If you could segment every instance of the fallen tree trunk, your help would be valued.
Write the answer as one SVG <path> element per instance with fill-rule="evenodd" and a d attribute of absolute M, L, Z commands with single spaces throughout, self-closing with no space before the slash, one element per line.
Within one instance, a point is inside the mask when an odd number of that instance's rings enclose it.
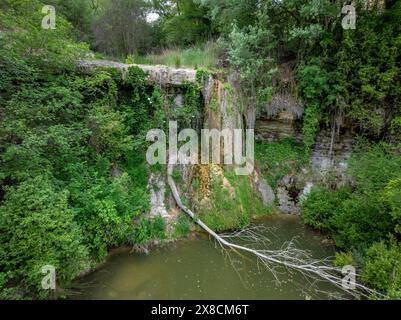
<path fill-rule="evenodd" d="M 272 272 L 277 280 L 277 276 L 274 272 L 274 265 L 280 265 L 290 269 L 296 270 L 315 281 L 324 280 L 329 282 L 358 299 L 361 295 L 366 297 L 372 295 L 381 296 L 383 295 L 355 281 L 354 288 L 344 286 L 343 281 L 343 277 L 341 274 L 342 269 L 332 266 L 328 259 L 318 260 L 311 260 L 305 251 L 294 248 L 291 240 L 286 247 L 279 250 L 267 250 L 251 248 L 228 241 L 224 238 L 231 238 L 236 236 L 219 235 L 211 229 L 202 221 L 196 217 L 195 213 L 185 206 L 181 200 L 179 193 L 172 175 L 173 169 L 173 165 L 168 165 L 168 170 L 167 174 L 168 182 L 175 200 L 179 208 L 187 214 L 199 226 L 219 243 L 224 247 L 230 248 L 236 251 L 244 251 L 256 256 L 268 270 Z M 257 236 L 251 235 L 253 239 L 257 240 Z"/>

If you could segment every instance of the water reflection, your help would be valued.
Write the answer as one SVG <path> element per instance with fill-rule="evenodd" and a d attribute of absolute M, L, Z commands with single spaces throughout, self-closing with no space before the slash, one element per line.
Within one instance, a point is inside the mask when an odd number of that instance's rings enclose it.
<path fill-rule="evenodd" d="M 124 251 L 113 254 L 103 266 L 91 274 L 77 281 L 72 298 L 79 299 L 313 299 L 344 298 L 342 292 L 328 283 L 322 282 L 315 284 L 297 272 L 278 267 L 276 270 L 278 274 L 277 280 L 272 274 L 260 265 L 254 257 L 245 255 L 241 256 L 234 254 L 227 255 L 219 245 L 204 236 L 197 236 L 196 239 L 184 240 L 169 244 L 163 247 L 154 249 L 147 255 Z M 267 245 L 270 249 L 279 249 L 285 241 L 295 238 L 297 247 L 310 250 L 315 259 L 334 255 L 334 248 L 317 233 L 303 225 L 296 217 L 288 216 L 276 216 L 259 223 L 267 228 L 267 236 L 270 241 Z"/>

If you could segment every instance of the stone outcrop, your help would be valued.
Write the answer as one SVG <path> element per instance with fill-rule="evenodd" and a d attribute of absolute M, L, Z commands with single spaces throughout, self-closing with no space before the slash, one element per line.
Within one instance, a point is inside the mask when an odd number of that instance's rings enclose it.
<path fill-rule="evenodd" d="M 323 130 L 318 133 L 311 157 L 311 169 L 304 168 L 300 171 L 286 176 L 279 182 L 276 192 L 276 196 L 279 210 L 285 213 L 300 213 L 300 204 L 308 195 L 314 185 L 319 184 L 327 185 L 331 188 L 335 189 L 348 184 L 352 182 L 346 171 L 347 167 L 347 161 L 351 156 L 352 152 L 353 138 L 352 129 L 344 127 L 340 135 L 326 130 Z"/>
<path fill-rule="evenodd" d="M 318 133 L 314 147 L 311 160 L 314 167 L 318 170 L 325 172 L 332 170 L 337 170 L 335 171 L 341 172 L 345 171 L 347 167 L 346 161 L 350 158 L 352 151 L 353 138 L 351 133 L 349 130 L 345 130 L 341 135 L 332 136 L 330 132 L 326 131 L 322 131 Z"/>
<path fill-rule="evenodd" d="M 256 121 L 255 128 L 255 138 L 260 141 L 264 141 L 271 142 L 281 140 L 287 138 L 294 138 L 298 141 L 301 140 L 301 135 L 295 120 L 290 113 L 286 112 L 281 112 L 276 116 L 272 117 L 268 117 L 264 115 L 258 117 Z"/>
<path fill-rule="evenodd" d="M 151 173 L 149 179 L 148 186 L 150 193 L 150 213 L 149 213 L 151 217 L 155 217 L 159 215 L 163 217 L 169 216 L 166 209 L 165 202 L 165 191 L 166 185 L 164 176 L 160 173 Z"/>
<path fill-rule="evenodd" d="M 78 68 L 84 72 L 90 71 L 97 68 L 113 68 L 117 69 L 121 71 L 123 78 L 127 72 L 129 67 L 136 66 L 148 73 L 148 82 L 164 86 L 173 86 L 180 85 L 187 82 L 192 83 L 196 82 L 196 70 L 192 69 L 178 68 L 172 68 L 167 66 L 155 65 L 127 64 L 112 61 L 102 60 L 83 60 L 78 62 Z"/>
<path fill-rule="evenodd" d="M 254 170 L 253 177 L 253 182 L 263 202 L 263 204 L 267 205 L 269 204 L 273 204 L 275 200 L 275 195 L 273 190 L 269 184 L 264 180 L 258 172 L 257 170 Z"/>
<path fill-rule="evenodd" d="M 300 125 L 298 120 L 302 117 L 303 111 L 303 106 L 288 94 L 276 94 L 273 98 L 271 102 L 267 104 L 263 110 L 259 112 L 255 125 L 255 138 L 260 141 L 266 141 L 270 142 L 284 139 L 285 138 L 295 138 L 295 140 L 300 141 L 301 139 L 301 134 Z"/>
<path fill-rule="evenodd" d="M 279 210 L 284 213 L 293 214 L 299 214 L 300 212 L 299 202 L 300 192 L 300 185 L 299 187 L 300 182 L 298 177 L 293 175 L 287 175 L 279 182 L 276 193 L 278 205 Z"/>

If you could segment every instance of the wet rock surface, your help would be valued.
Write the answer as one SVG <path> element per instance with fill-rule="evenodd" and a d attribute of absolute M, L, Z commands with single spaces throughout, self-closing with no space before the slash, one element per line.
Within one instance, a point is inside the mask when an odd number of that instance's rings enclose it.
<path fill-rule="evenodd" d="M 149 212 L 150 217 L 155 217 L 159 215 L 163 217 L 167 217 L 169 215 L 166 208 L 165 203 L 165 194 L 166 184 L 164 176 L 160 173 L 151 173 L 148 186 L 150 191 L 150 214 Z"/>
<path fill-rule="evenodd" d="M 295 175 L 287 175 L 279 182 L 276 193 L 278 205 L 279 210 L 284 213 L 291 214 L 300 214 L 299 198 L 301 190 L 299 184 L 301 183 Z"/>
<path fill-rule="evenodd" d="M 254 184 L 259 193 L 262 200 L 265 205 L 269 204 L 273 204 L 276 198 L 275 194 L 273 190 L 269 184 L 263 179 L 259 173 L 255 170 L 254 173 L 253 178 Z"/>

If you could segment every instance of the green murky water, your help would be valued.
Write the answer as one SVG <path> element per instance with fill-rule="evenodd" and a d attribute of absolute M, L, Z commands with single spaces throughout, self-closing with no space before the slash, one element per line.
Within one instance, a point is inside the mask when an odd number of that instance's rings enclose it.
<path fill-rule="evenodd" d="M 311 284 L 309 279 L 296 272 L 287 270 L 280 267 L 276 268 L 277 279 L 251 256 L 239 256 L 235 254 L 230 254 L 231 260 L 222 250 L 220 246 L 206 236 L 199 235 L 192 239 L 183 240 L 153 249 L 148 255 L 135 253 L 131 253 L 127 250 L 114 253 L 101 268 L 77 281 L 71 297 L 77 299 L 315 299 L 344 298 L 343 293 L 330 284 L 323 282 Z M 264 245 L 271 249 L 277 249 L 282 247 L 283 243 L 295 237 L 297 248 L 310 250 L 315 259 L 334 255 L 334 248 L 317 233 L 303 225 L 296 217 L 288 216 L 277 216 L 269 218 L 258 224 L 267 228 L 266 235 L 270 242 Z"/>

